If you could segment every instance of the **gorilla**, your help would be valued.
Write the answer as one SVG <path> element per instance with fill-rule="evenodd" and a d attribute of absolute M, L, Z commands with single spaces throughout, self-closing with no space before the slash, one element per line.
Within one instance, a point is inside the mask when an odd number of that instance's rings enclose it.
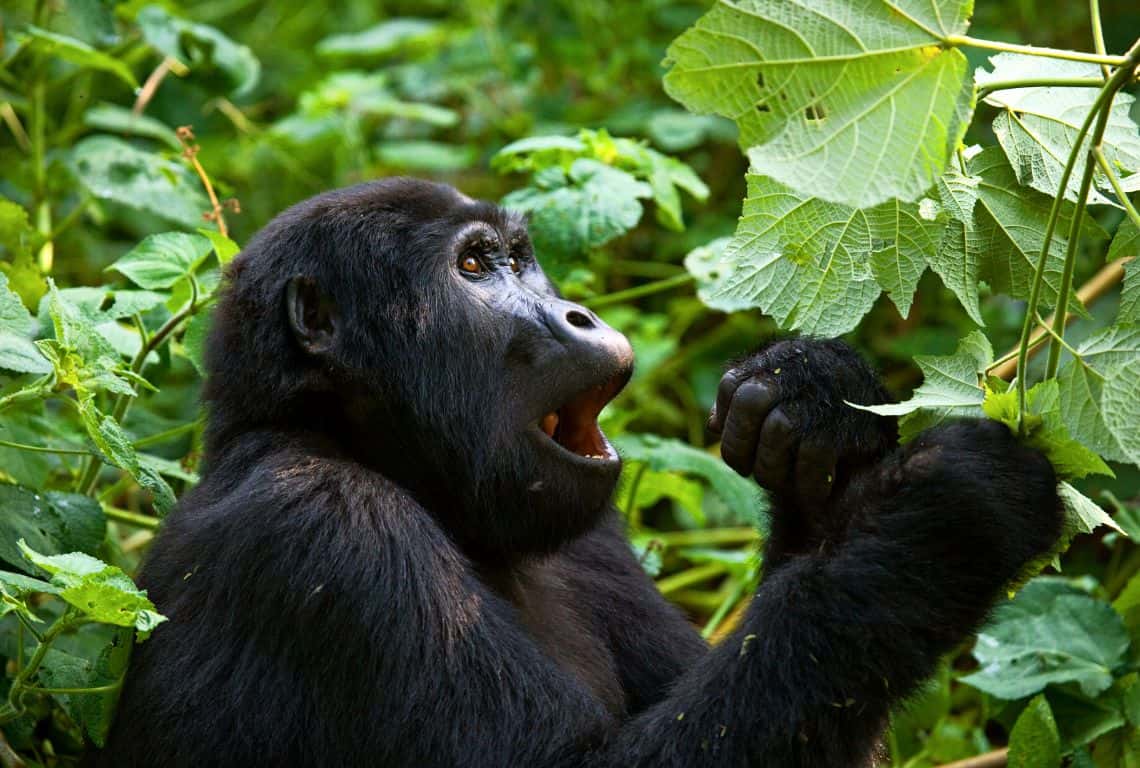
<path fill-rule="evenodd" d="M 710 423 L 728 464 L 770 493 L 772 525 L 764 547 L 764 577 L 738 629 L 712 649 L 657 592 L 631 550 L 612 501 L 621 459 L 597 425 L 598 412 L 620 392 L 633 370 L 630 343 L 586 308 L 563 299 L 535 261 L 523 217 L 440 184 L 396 177 L 322 194 L 281 213 L 232 261 L 207 345 L 209 418 L 202 480 L 167 518 L 148 555 L 139 579 L 169 621 L 136 649 L 107 747 L 93 761 L 106 767 L 299 766 L 406 768 L 846 767 L 870 764 L 891 708 L 916 690 L 944 655 L 976 629 L 1006 583 L 1055 542 L 1062 520 L 1050 463 L 997 422 L 968 420 L 938 426 L 899 449 L 896 422 L 846 406 L 889 399 L 872 370 L 841 341 L 784 337 L 733 365 L 722 379 Z"/>

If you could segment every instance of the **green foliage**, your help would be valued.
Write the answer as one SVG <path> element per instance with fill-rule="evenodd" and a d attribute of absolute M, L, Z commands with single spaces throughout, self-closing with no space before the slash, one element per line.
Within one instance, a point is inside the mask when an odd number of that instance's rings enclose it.
<path fill-rule="evenodd" d="M 291 203 L 323 189 L 395 173 L 426 174 L 527 213 L 538 255 L 565 295 L 590 305 L 631 338 L 639 363 L 632 382 L 602 418 L 626 460 L 617 499 L 645 568 L 710 638 L 725 630 L 757 584 L 766 518 L 755 484 L 725 467 L 703 429 L 723 363 L 778 327 L 817 334 L 849 334 L 908 400 L 872 411 L 900 414 L 903 440 L 949 418 L 984 415 L 1007 423 L 1054 462 L 1067 515 L 1065 576 L 1033 579 L 994 615 L 967 659 L 951 658 L 916 700 L 895 715 L 887 743 L 892 766 L 928 768 L 1009 744 L 1011 766 L 1140 766 L 1140 551 L 1126 536 L 1140 534 L 1140 267 L 1127 262 L 1120 290 L 1075 292 L 1102 264 L 1140 253 L 1140 130 L 1124 55 L 1090 55 L 1084 4 L 785 0 L 376 4 L 350 0 L 335 12 L 280 2 L 188 5 L 18 0 L 3 7 L 0 76 L 0 532 L 0 730 L 29 765 L 69 766 L 106 735 L 134 634 L 162 630 L 160 615 L 128 579 L 161 516 L 197 479 L 203 346 L 221 273 L 253 231 Z M 1105 4 L 1107 51 L 1125 51 L 1135 35 L 1135 13 Z M 1059 305 L 1079 318 L 1037 338 L 1030 333 Z M 983 40 L 981 34 L 1075 49 L 1068 53 Z M 1050 347 L 1013 374 L 1011 362 Z M 1083 171 L 1094 146 L 1104 165 Z"/>

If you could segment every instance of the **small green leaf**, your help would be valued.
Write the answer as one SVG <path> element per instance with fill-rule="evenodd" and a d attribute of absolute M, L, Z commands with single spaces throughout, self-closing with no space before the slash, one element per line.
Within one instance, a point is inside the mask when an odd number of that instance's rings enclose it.
<path fill-rule="evenodd" d="M 20 297 L 8 288 L 8 278 L 4 273 L 0 273 L 0 368 L 21 373 L 49 373 L 52 369 L 51 364 L 42 354 L 29 337 L 35 329 L 35 321 L 25 307 Z"/>
<path fill-rule="evenodd" d="M 1102 525 L 1109 527 L 1121 533 L 1125 531 L 1106 513 L 1102 507 L 1094 502 L 1068 483 L 1062 481 L 1058 487 L 1058 493 L 1067 514 L 1076 524 L 1078 533 L 1089 533 Z"/>
<path fill-rule="evenodd" d="M 1008 761 L 1009 768 L 1061 768 L 1061 744 L 1056 722 L 1047 700 L 1042 695 L 1038 695 L 1031 701 L 1018 718 L 1010 734 Z"/>
<path fill-rule="evenodd" d="M 193 274 L 210 254 L 214 247 L 209 237 L 179 232 L 169 232 L 148 236 L 126 254 L 110 265 L 107 269 L 114 269 L 145 289 L 158 289 L 169 288 L 179 281 Z"/>
<path fill-rule="evenodd" d="M 949 36 L 964 33 L 972 3 L 967 0 L 902 0 L 890 3 L 852 3 L 834 0 L 812 3 L 790 3 L 785 0 L 733 0 L 719 3 L 672 43 L 667 54 L 666 92 L 695 113 L 716 113 L 735 121 L 755 173 L 766 175 L 804 194 L 855 207 L 872 207 L 893 198 L 911 202 L 924 195 L 947 165 L 966 130 L 974 104 L 966 56 L 944 42 Z"/>
<path fill-rule="evenodd" d="M 1133 258 L 1124 265 L 1124 276 L 1117 318 L 1118 323 L 1140 325 L 1140 258 Z M 1140 229 L 1127 218 L 1121 225 L 1113 240 L 1107 257 L 1109 261 L 1119 258 L 1140 256 Z"/>
<path fill-rule="evenodd" d="M 1041 577 L 1030 582 L 1013 600 L 998 607 L 989 622 L 979 633 L 973 652 L 980 666 L 980 670 L 962 678 L 962 682 L 1002 699 L 1019 699 L 1039 693 L 1052 684 L 1076 683 L 1086 696 L 1093 697 L 1108 689 L 1113 681 L 1113 672 L 1125 662 L 1130 640 L 1121 618 L 1108 604 L 1071 587 L 1064 579 Z"/>
<path fill-rule="evenodd" d="M 142 591 L 120 569 L 83 553 L 72 553 L 57 555 L 44 555 L 33 550 L 21 539 L 17 545 L 27 560 L 51 576 L 50 583 L 59 590 L 58 596 L 94 621 L 117 626 L 134 627 L 139 633 L 139 640 L 145 639 L 156 626 L 166 620 Z"/>
<path fill-rule="evenodd" d="M 983 403 L 985 393 L 978 380 L 993 359 L 992 347 L 981 331 L 973 331 L 960 341 L 954 355 L 946 356 L 916 356 L 915 361 L 924 374 L 923 384 L 915 390 L 910 399 L 902 403 L 867 406 L 853 403 L 847 403 L 853 407 L 882 415 L 904 415 L 920 409 L 936 409 L 941 412 L 953 412 L 967 409 L 973 414 Z M 964 412 L 957 412 L 952 415 L 969 415 Z"/>
<path fill-rule="evenodd" d="M 24 33 L 16 33 L 16 40 L 33 50 L 42 54 L 59 58 L 84 68 L 112 73 L 134 89 L 140 85 L 125 63 L 107 54 L 97 50 L 81 40 L 29 25 Z"/>
<path fill-rule="evenodd" d="M 479 149 L 473 145 L 458 145 L 441 142 L 421 140 L 400 140 L 398 141 L 385 141 L 376 147 L 376 155 L 380 163 L 396 169 L 440 173 L 452 173 L 472 167 L 479 161 Z"/>

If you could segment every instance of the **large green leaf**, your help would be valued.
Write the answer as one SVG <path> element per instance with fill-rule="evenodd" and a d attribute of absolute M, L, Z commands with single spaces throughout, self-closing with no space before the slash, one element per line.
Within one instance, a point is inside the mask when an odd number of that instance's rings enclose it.
<path fill-rule="evenodd" d="M 1069 361 L 1060 371 L 1058 377 L 1061 414 L 1067 427 L 1076 438 L 1109 460 L 1140 464 L 1140 389 L 1137 385 L 1140 368 L 1140 325 L 1112 325 L 1094 334 L 1075 348 L 1081 359 Z"/>
<path fill-rule="evenodd" d="M 701 257 L 692 263 L 703 280 L 718 274 L 701 296 L 713 308 L 730 311 L 746 307 L 760 307 L 783 327 L 824 335 L 834 335 L 854 329 L 885 287 L 904 316 L 908 311 L 917 282 L 937 245 L 941 226 L 937 205 L 928 199 L 918 204 L 892 201 L 864 210 L 805 196 L 770 178 L 752 173 L 748 174 L 748 193 L 735 235 L 711 270 Z"/>
<path fill-rule="evenodd" d="M 75 689 L 102 687 L 120 682 L 126 670 L 131 650 L 131 639 L 129 629 L 108 626 L 87 628 L 84 633 L 98 633 L 102 643 L 98 650 L 79 655 L 52 647 L 47 653 L 37 674 L 38 682 L 45 687 Z M 54 697 L 73 720 L 78 723 L 96 746 L 103 746 L 113 718 L 118 697 L 118 690 L 95 694 L 55 694 Z"/>
<path fill-rule="evenodd" d="M 694 112 L 718 114 L 735 120 L 755 172 L 769 176 L 801 192 L 857 207 L 871 207 L 892 198 L 917 201 L 943 172 L 966 130 L 974 104 L 966 57 L 946 40 L 966 30 L 971 0 L 896 0 L 889 2 L 818 0 L 810 3 L 781 0 L 722 0 L 672 43 L 667 54 L 666 92 Z"/>
<path fill-rule="evenodd" d="M 1110 605 L 1087 595 L 1058 578 L 1039 578 L 1032 581 L 1010 602 L 998 607 L 989 623 L 980 631 L 973 652 L 980 665 L 980 670 L 962 678 L 964 682 L 999 698 L 1018 699 L 1039 693 L 1051 684 L 1076 683 L 1085 695 L 1092 697 L 1108 689 L 1113 681 L 1113 672 L 1125 662 L 1130 640 L 1121 618 Z"/>
<path fill-rule="evenodd" d="M 942 202 L 950 220 L 935 258 L 930 259 L 930 265 L 953 291 L 974 319 L 981 321 L 977 300 L 977 281 L 984 280 L 996 291 L 1022 300 L 1029 297 L 1052 201 L 1044 195 L 1021 187 L 1012 168 L 998 147 L 984 149 L 968 163 L 968 175 L 952 172 L 945 174 L 938 187 Z M 1071 222 L 1072 204 L 1065 203 L 1045 266 L 1039 307 L 1049 309 L 1055 304 L 1063 270 L 1066 236 Z M 1074 297 L 1070 310 L 1083 311 Z M 1091 235 L 1100 231 L 1093 224 L 1087 228 Z"/>
<path fill-rule="evenodd" d="M 202 223 L 204 214 L 211 208 L 196 176 L 181 164 L 141 150 L 117 138 L 98 135 L 82 139 L 71 149 L 71 160 L 79 180 L 94 197 L 152 213 L 170 221 L 194 228 Z"/>
<path fill-rule="evenodd" d="M 208 75 L 218 72 L 235 97 L 247 95 L 256 85 L 260 76 L 260 62 L 248 47 L 235 42 L 216 28 L 172 16 L 159 6 L 150 4 L 139 11 L 136 20 L 145 40 L 161 54 L 174 58 L 192 69 Z"/>
<path fill-rule="evenodd" d="M 0 484 L 0 557 L 0 562 L 35 574 L 16 546 L 17 541 L 23 539 L 39 551 L 54 554 L 75 551 L 94 553 L 105 538 L 105 519 L 99 503 L 88 496 L 57 491 L 45 491 L 7 484 Z"/>
<path fill-rule="evenodd" d="M 1120 299 L 1117 318 L 1118 323 L 1128 323 L 1140 325 L 1140 259 L 1134 258 L 1140 255 L 1140 231 L 1130 219 L 1125 219 L 1114 237 L 1109 250 L 1108 260 L 1126 257 L 1134 257 L 1124 266 L 1125 274 Z"/>
<path fill-rule="evenodd" d="M 1049 87 L 1033 87 L 995 91 L 987 95 L 984 101 L 1000 110 L 993 123 L 993 130 L 1020 183 L 1051 196 L 1058 195 L 1063 170 L 1080 128 L 1098 96 L 1099 88 Z M 990 59 L 994 72 L 979 69 L 974 73 L 977 84 L 1032 78 L 1098 78 L 1102 75 L 1096 65 L 1008 53 L 1001 53 Z M 1103 149 L 1109 161 L 1119 172 L 1140 171 L 1140 130 L 1129 114 L 1134 98 L 1124 92 L 1115 97 L 1103 140 Z M 1081 152 L 1081 161 L 1067 183 L 1064 196 L 1071 201 L 1077 200 L 1086 149 Z M 1089 200 L 1092 204 L 1111 202 L 1093 188 Z M 1108 179 L 1098 172 L 1098 187 L 1109 189 Z M 1091 138 L 1085 136 L 1085 147 Z"/>
<path fill-rule="evenodd" d="M 398 54 L 412 49 L 421 50 L 442 40 L 444 31 L 439 22 L 427 19 L 405 17 L 389 19 L 359 32 L 334 35 L 321 40 L 316 47 L 317 54 L 324 56 L 381 58 Z"/>

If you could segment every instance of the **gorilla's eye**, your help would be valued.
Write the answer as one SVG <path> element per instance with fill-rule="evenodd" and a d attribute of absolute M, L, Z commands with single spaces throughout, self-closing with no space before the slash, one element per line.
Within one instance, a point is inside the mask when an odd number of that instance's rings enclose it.
<path fill-rule="evenodd" d="M 508 263 L 512 272 L 517 273 L 521 272 L 521 267 L 517 259 L 513 256 L 508 258 Z"/>
<path fill-rule="evenodd" d="M 483 273 L 483 268 L 479 259 L 472 255 L 467 255 L 461 259 L 459 266 L 461 270 L 468 274 L 477 275 Z"/>

